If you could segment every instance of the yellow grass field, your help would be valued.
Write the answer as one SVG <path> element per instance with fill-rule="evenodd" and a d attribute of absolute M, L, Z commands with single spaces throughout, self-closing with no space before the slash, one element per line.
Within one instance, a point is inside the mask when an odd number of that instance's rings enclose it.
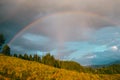
<path fill-rule="evenodd" d="M 4 55 L 0 55 L 0 80 L 120 80 L 120 76 L 119 74 L 111 75 L 96 74 L 84 73 L 79 73 L 74 71 L 70 71 L 62 69 L 59 69 L 52 67 L 42 64 L 38 63 L 38 62 L 23 60 L 18 58 L 5 56 Z"/>

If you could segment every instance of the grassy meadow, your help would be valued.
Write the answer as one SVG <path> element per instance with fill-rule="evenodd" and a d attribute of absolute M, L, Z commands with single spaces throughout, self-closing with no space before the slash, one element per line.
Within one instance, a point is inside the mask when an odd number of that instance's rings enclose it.
<path fill-rule="evenodd" d="M 96 74 L 79 72 L 66 70 L 64 69 L 60 69 L 49 66 L 33 61 L 29 61 L 13 57 L 6 56 L 2 55 L 0 55 L 0 80 L 120 80 L 120 74 L 110 74 L 112 75 L 104 74 Z"/>

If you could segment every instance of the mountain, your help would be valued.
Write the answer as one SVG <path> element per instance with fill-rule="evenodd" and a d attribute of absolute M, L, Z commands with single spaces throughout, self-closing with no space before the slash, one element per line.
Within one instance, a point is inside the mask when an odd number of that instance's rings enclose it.
<path fill-rule="evenodd" d="M 120 64 L 120 60 L 116 60 L 116 61 L 111 62 L 107 64 L 95 65 L 89 65 L 86 67 L 97 68 L 108 67 L 114 64 Z"/>
<path fill-rule="evenodd" d="M 108 64 L 120 64 L 120 60 L 115 60 L 117 61 L 114 61 Z"/>

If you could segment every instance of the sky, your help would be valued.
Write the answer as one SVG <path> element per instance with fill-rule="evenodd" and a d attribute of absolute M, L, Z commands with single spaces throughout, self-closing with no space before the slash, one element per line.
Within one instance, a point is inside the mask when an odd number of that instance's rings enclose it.
<path fill-rule="evenodd" d="M 20 53 L 25 54 L 23 53 L 33 54 L 37 53 L 39 55 L 45 55 L 48 51 L 58 59 L 65 60 L 71 60 L 79 62 L 82 65 L 95 65 L 106 64 L 119 60 L 120 54 L 120 8 L 119 10 L 120 4 L 120 0 L 33 0 L 0 0 L 0 33 L 1 33 L 5 34 L 6 42 L 11 48 L 12 53 Z"/>

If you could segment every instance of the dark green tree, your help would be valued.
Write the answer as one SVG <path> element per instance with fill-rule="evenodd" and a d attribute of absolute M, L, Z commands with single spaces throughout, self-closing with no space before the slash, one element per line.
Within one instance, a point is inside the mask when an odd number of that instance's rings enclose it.
<path fill-rule="evenodd" d="M 59 60 L 55 60 L 54 65 L 54 67 L 59 68 L 61 68 L 60 63 L 60 61 Z"/>
<path fill-rule="evenodd" d="M 33 59 L 34 61 L 41 62 L 41 57 L 40 57 L 36 54 L 34 54 Z"/>
<path fill-rule="evenodd" d="M 2 46 L 5 42 L 5 39 L 3 34 L 0 34 L 0 51 L 2 47 Z"/>
<path fill-rule="evenodd" d="M 29 60 L 32 61 L 33 61 L 33 58 L 31 54 L 29 56 Z"/>
<path fill-rule="evenodd" d="M 13 57 L 14 55 L 14 57 L 18 57 L 16 53 L 14 53 Z"/>
<path fill-rule="evenodd" d="M 42 57 L 38 56 L 38 62 L 42 63 L 41 62 L 41 58 Z"/>
<path fill-rule="evenodd" d="M 6 55 L 10 55 L 10 47 L 7 45 L 5 45 L 2 50 L 2 53 Z"/>
<path fill-rule="evenodd" d="M 25 52 L 23 59 L 28 60 L 28 56 Z"/>
<path fill-rule="evenodd" d="M 23 59 L 23 55 L 21 54 L 19 54 L 18 57 L 22 59 Z"/>
<path fill-rule="evenodd" d="M 3 34 L 0 34 L 0 45 L 1 47 L 3 43 L 4 45 L 5 39 Z"/>
<path fill-rule="evenodd" d="M 54 66 L 55 66 L 55 60 L 54 56 L 51 56 L 50 53 L 47 53 L 46 55 L 42 57 L 42 63 L 47 65 Z"/>

